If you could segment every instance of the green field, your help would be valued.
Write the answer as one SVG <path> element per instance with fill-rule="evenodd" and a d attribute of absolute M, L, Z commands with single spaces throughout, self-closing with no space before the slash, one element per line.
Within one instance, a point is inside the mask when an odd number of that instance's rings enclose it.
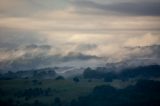
<path fill-rule="evenodd" d="M 71 100 L 76 99 L 81 96 L 85 96 L 90 93 L 95 86 L 102 85 L 106 85 L 107 83 L 101 80 L 94 80 L 90 82 L 90 81 L 84 79 L 80 79 L 80 82 L 77 83 L 72 80 L 50 80 L 52 79 L 44 80 L 38 80 L 35 84 L 33 80 L 25 79 L 17 79 L 15 80 L 0 80 L 0 87 L 1 95 L 0 100 L 2 101 L 6 101 L 10 99 L 15 102 L 15 101 L 19 103 L 32 103 L 36 100 L 38 100 L 43 103 L 47 104 L 51 104 L 53 103 L 55 98 L 58 97 L 61 99 L 62 103 L 66 104 L 70 102 Z M 15 96 L 23 92 L 27 89 L 31 89 L 29 88 L 33 89 L 37 88 L 41 88 L 43 90 L 50 89 L 49 95 L 45 96 L 44 95 L 31 97 L 30 98 L 26 100 L 25 96 L 24 96 L 19 97 Z"/>

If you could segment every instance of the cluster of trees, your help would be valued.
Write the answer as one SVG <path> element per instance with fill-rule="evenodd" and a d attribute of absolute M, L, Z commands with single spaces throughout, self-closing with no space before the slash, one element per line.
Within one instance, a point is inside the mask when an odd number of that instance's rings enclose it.
<path fill-rule="evenodd" d="M 72 80 L 76 83 L 80 82 L 80 80 L 76 75 L 75 78 L 74 76 Z M 57 80 L 64 80 L 66 79 L 62 76 L 58 76 L 54 79 Z"/>
<path fill-rule="evenodd" d="M 110 86 L 102 85 L 104 86 L 99 86 L 95 87 L 93 91 L 87 96 L 83 97 L 79 97 L 79 99 L 77 100 L 72 100 L 72 103 L 71 101 L 70 106 L 160 106 L 160 86 L 160 82 L 156 81 L 146 80 L 140 80 L 135 86 L 131 86 L 124 89 L 116 89 Z"/>
<path fill-rule="evenodd" d="M 42 79 L 49 79 L 47 78 L 52 79 L 56 76 L 56 73 L 53 69 L 47 68 L 45 69 L 41 69 L 33 71 L 33 78 Z"/>
<path fill-rule="evenodd" d="M 26 102 L 27 103 L 22 103 L 19 101 L 14 101 L 13 99 L 9 99 L 6 101 L 0 101 L 0 106 L 63 106 L 63 104 L 60 98 L 59 97 L 55 97 L 57 98 L 53 99 L 53 103 L 52 104 L 42 103 L 42 102 L 38 100 L 34 100 L 32 103 L 28 103 Z"/>
<path fill-rule="evenodd" d="M 20 71 L 14 72 L 10 71 L 6 72 L 8 73 L 0 74 L 0 79 L 10 80 L 11 79 L 21 79 L 19 78 L 24 79 L 29 79 L 27 78 L 36 79 L 54 79 L 57 74 L 56 73 L 54 69 L 50 68 L 45 68 L 43 69 L 38 69 L 32 70 Z"/>
<path fill-rule="evenodd" d="M 80 97 L 77 99 L 72 100 L 69 104 L 64 104 L 60 97 L 53 98 L 53 100 L 52 104 L 45 104 L 38 100 L 34 100 L 32 103 L 28 103 L 26 98 L 26 102 L 21 103 L 20 101 L 15 101 L 12 99 L 10 99 L 6 101 L 0 101 L 0 106 L 160 106 L 160 83 L 159 81 L 147 80 L 139 80 L 136 85 L 133 85 L 123 89 L 117 89 L 107 85 L 96 86 L 91 93 L 86 96 Z M 17 92 L 22 96 L 26 97 L 29 99 L 33 99 L 33 97 L 44 96 L 48 96 L 52 91 L 49 87 L 48 89 L 34 88 L 28 88 L 30 89 L 26 89 L 22 92 Z"/>
<path fill-rule="evenodd" d="M 64 80 L 66 79 L 62 76 L 58 76 L 54 79 L 57 80 Z"/>
<path fill-rule="evenodd" d="M 108 73 L 104 71 L 98 71 L 100 70 L 96 69 L 95 70 L 90 68 L 86 68 L 83 73 L 83 77 L 89 79 L 100 79 L 105 77 L 105 73 L 106 74 Z"/>
<path fill-rule="evenodd" d="M 20 92 L 20 91 L 16 93 L 15 92 L 15 97 L 19 97 L 17 98 L 21 97 L 25 97 L 25 99 L 26 101 L 32 98 L 32 97 L 45 96 L 51 96 L 51 92 L 52 92 L 51 88 L 44 89 L 40 88 L 27 88 L 29 89 L 25 89 L 25 90 Z"/>
<path fill-rule="evenodd" d="M 107 68 L 105 72 L 105 68 L 103 68 L 103 71 L 98 68 L 94 70 L 90 68 L 85 69 L 83 74 L 84 78 L 91 79 L 104 79 L 104 81 L 109 82 L 110 82 L 115 79 L 123 80 L 127 80 L 131 78 L 135 78 L 140 77 L 142 79 L 155 78 L 159 78 L 160 76 L 160 66 L 158 65 L 153 65 L 149 66 L 143 66 L 135 68 L 131 68 L 122 70 L 118 73 L 113 71 L 109 71 L 109 73 Z"/>

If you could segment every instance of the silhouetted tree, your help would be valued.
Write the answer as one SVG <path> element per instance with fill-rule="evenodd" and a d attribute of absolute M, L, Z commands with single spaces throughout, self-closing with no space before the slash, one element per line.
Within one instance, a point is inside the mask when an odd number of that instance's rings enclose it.
<path fill-rule="evenodd" d="M 78 83 L 80 81 L 78 77 L 74 77 L 73 80 L 74 82 Z"/>
<path fill-rule="evenodd" d="M 54 79 L 56 80 L 62 80 L 66 79 L 62 76 L 59 76 Z"/>
<path fill-rule="evenodd" d="M 54 100 L 54 105 L 52 106 L 62 106 L 61 99 L 58 97 L 57 96 Z"/>
<path fill-rule="evenodd" d="M 77 104 L 76 100 L 73 99 L 70 104 L 70 106 L 77 106 Z"/>

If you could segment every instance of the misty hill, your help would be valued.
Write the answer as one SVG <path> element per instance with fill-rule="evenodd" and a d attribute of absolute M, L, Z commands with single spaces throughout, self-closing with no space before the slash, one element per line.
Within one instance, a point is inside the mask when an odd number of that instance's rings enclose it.
<path fill-rule="evenodd" d="M 62 76 L 66 78 L 70 78 L 76 76 L 82 75 L 84 71 L 84 68 L 68 67 L 57 67 L 54 69 L 57 74 Z"/>
<path fill-rule="evenodd" d="M 160 82 L 159 81 L 145 80 L 140 80 L 136 85 L 127 87 L 128 88 L 122 89 L 117 89 L 110 86 L 108 86 L 104 85 L 95 87 L 93 91 L 88 96 L 82 97 L 79 98 L 78 101 L 72 101 L 71 106 L 159 106 L 160 104 L 160 86 Z"/>
<path fill-rule="evenodd" d="M 103 79 L 106 81 L 111 81 L 115 79 L 123 80 L 127 80 L 131 78 L 149 79 L 154 78 L 160 78 L 160 65 L 159 65 L 141 66 L 133 68 L 134 67 L 127 68 L 117 71 L 110 65 L 110 67 L 97 67 L 96 69 L 86 68 L 87 69 L 83 68 L 67 67 L 58 67 L 50 68 L 34 69 L 30 70 L 20 71 L 15 72 L 9 71 L 6 73 L 4 73 L 0 74 L 0 79 L 16 79 L 21 78 L 42 79 L 55 79 L 58 75 L 62 76 L 66 78 L 72 78 L 75 76 L 83 76 L 84 78 L 91 79 Z"/>
<path fill-rule="evenodd" d="M 4 70 L 0 73 L 0 78 L 2 79 L 6 79 L 21 78 L 35 78 L 42 79 L 40 78 L 47 79 L 52 79 L 56 77 L 54 76 L 62 76 L 66 78 L 71 78 L 75 76 L 79 76 L 83 74 L 85 68 L 80 68 L 65 66 L 63 67 L 53 67 L 47 68 L 33 69 L 22 71 L 19 70 L 15 71 L 12 70 L 7 72 L 8 73 L 4 73 L 3 74 Z"/>
<path fill-rule="evenodd" d="M 134 68 L 130 68 L 124 69 L 118 72 L 108 70 L 108 68 L 103 67 L 99 68 L 101 67 L 94 69 L 89 68 L 85 69 L 85 70 L 83 74 L 84 78 L 95 79 L 93 78 L 98 79 L 105 79 L 105 81 L 112 81 L 114 79 L 127 80 L 131 78 L 149 79 L 152 78 L 159 78 L 160 76 L 160 66 L 158 65 L 152 65 L 148 66 L 142 66 Z"/>
<path fill-rule="evenodd" d="M 27 78 L 38 79 L 52 79 L 56 77 L 57 75 L 57 74 L 53 68 L 45 68 L 41 69 L 36 69 L 23 71 L 19 71 L 15 72 L 10 71 L 6 72 L 8 73 L 0 74 L 0 79 L 13 79 L 22 78 L 29 79 Z"/>

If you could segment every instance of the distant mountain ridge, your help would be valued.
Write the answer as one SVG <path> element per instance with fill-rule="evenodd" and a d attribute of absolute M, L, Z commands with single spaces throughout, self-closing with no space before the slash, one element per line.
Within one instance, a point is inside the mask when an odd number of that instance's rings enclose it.
<path fill-rule="evenodd" d="M 10 71 L 6 72 L 8 73 L 0 74 L 0 79 L 14 79 L 18 78 L 33 79 L 52 79 L 56 77 L 57 75 L 57 74 L 53 68 L 45 68 L 41 69 L 36 69 L 23 71 L 19 71 L 15 72 Z"/>
<path fill-rule="evenodd" d="M 41 79 L 53 79 L 58 76 L 62 76 L 66 78 L 71 78 L 75 76 L 83 76 L 84 78 L 95 79 L 103 79 L 106 81 L 110 81 L 114 79 L 127 80 L 131 78 L 145 78 L 143 79 L 152 78 L 160 78 L 160 65 L 156 65 L 140 66 L 135 67 L 135 66 L 130 67 L 125 63 L 118 63 L 116 64 L 107 64 L 107 66 L 103 67 L 96 67 L 95 69 L 89 68 L 84 68 L 66 67 L 60 67 L 48 68 L 36 69 L 21 71 L 17 71 L 15 72 L 9 71 L 6 73 L 1 73 L 0 75 L 0 79 L 9 79 L 22 78 Z"/>
<path fill-rule="evenodd" d="M 152 65 L 148 66 L 141 66 L 134 68 L 127 68 L 122 70 L 118 72 L 114 71 L 110 71 L 109 68 L 101 67 L 94 69 L 89 68 L 85 69 L 85 70 L 83 74 L 83 75 L 85 78 L 94 79 L 104 79 L 106 81 L 111 81 L 115 79 L 126 80 L 130 79 L 131 78 L 140 78 L 145 79 L 156 78 L 160 78 L 160 65 Z"/>

